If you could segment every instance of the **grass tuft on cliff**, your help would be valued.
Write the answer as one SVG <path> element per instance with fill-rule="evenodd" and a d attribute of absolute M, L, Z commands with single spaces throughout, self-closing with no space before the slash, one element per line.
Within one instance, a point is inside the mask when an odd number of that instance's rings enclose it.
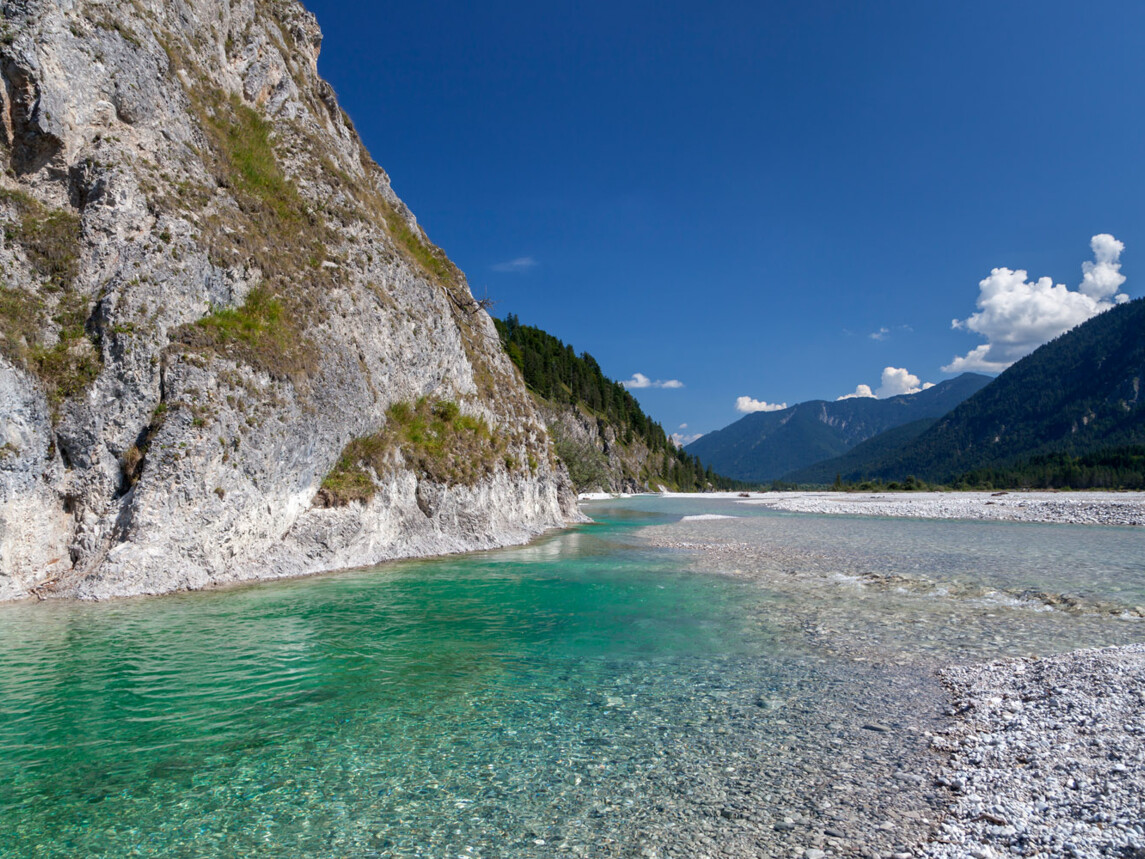
<path fill-rule="evenodd" d="M 274 152 L 272 123 L 235 97 L 225 98 L 219 92 L 196 90 L 193 101 L 210 144 L 208 159 L 218 184 L 230 188 L 238 205 L 215 212 L 206 220 L 204 232 L 215 264 L 258 270 L 262 275 L 262 285 L 250 292 L 243 306 L 213 308 L 210 314 L 171 333 L 173 341 L 200 352 L 211 352 L 246 362 L 278 378 L 304 378 L 316 369 L 318 349 L 306 334 L 306 327 L 324 316 L 323 294 L 334 284 L 334 274 L 325 266 L 326 248 L 337 240 L 322 218 L 305 203 L 294 183 L 283 173 Z"/>
<path fill-rule="evenodd" d="M 80 216 L 68 210 L 49 208 L 28 194 L 17 190 L 0 189 L 0 201 L 12 207 L 17 217 L 3 224 L 5 241 L 20 244 L 33 268 L 45 279 L 45 286 L 56 291 L 70 286 L 78 271 L 81 228 Z"/>
<path fill-rule="evenodd" d="M 503 438 L 494 434 L 483 418 L 462 414 L 457 404 L 450 401 L 421 398 L 412 404 L 401 402 L 389 406 L 385 427 L 377 433 L 354 439 L 347 445 L 335 466 L 324 480 L 315 503 L 325 507 L 344 506 L 354 501 L 367 502 L 378 489 L 373 475 L 381 476 L 395 469 L 401 462 L 421 478 L 444 485 L 474 485 L 482 478 L 493 473 L 499 463 L 506 462 L 506 444 Z"/>
<path fill-rule="evenodd" d="M 78 272 L 81 226 L 79 217 L 70 210 L 49 208 L 23 191 L 0 189 L 0 200 L 13 214 L 1 224 L 5 240 L 21 247 L 31 267 L 43 280 L 35 291 L 0 285 L 0 354 L 37 376 L 44 386 L 49 403 L 55 414 L 63 402 L 82 393 L 101 371 L 102 359 L 98 346 L 87 334 L 86 325 L 91 312 L 90 302 L 76 290 L 73 282 Z"/>

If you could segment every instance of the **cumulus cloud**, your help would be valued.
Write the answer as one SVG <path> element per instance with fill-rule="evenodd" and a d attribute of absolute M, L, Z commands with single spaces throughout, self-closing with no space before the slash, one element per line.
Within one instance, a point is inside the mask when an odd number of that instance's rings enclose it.
<path fill-rule="evenodd" d="M 838 401 L 855 398 L 874 398 L 875 395 L 870 386 L 865 384 L 859 384 L 853 393 L 843 395 L 837 398 Z"/>
<path fill-rule="evenodd" d="M 1127 295 L 1117 296 L 1117 291 L 1126 282 L 1126 277 L 1120 273 L 1119 257 L 1124 250 L 1124 243 L 1107 234 L 1099 234 L 1091 238 L 1091 248 L 1096 259 L 1092 262 L 1087 261 L 1082 264 L 1083 280 L 1079 287 L 1079 291 L 1098 301 L 1104 300 L 1114 297 L 1118 304 L 1129 300 Z"/>
<path fill-rule="evenodd" d="M 537 261 L 530 256 L 525 256 L 492 265 L 492 270 L 499 272 L 522 272 L 530 270 L 538 265 Z"/>
<path fill-rule="evenodd" d="M 741 396 L 736 399 L 735 407 L 738 412 L 749 414 L 759 412 L 770 412 L 783 410 L 787 408 L 787 403 L 768 403 L 764 401 L 756 400 L 747 396 Z"/>
<path fill-rule="evenodd" d="M 974 371 L 999 373 L 1046 342 L 1120 303 L 1128 302 L 1128 296 L 1117 292 L 1126 279 L 1120 272 L 1120 257 L 1125 245 L 1109 234 L 1098 234 L 1090 241 L 1095 260 L 1082 263 L 1083 279 L 1076 292 L 1046 276 L 1030 282 L 1027 271 L 996 268 L 979 284 L 978 311 L 964 320 L 953 319 L 952 328 L 971 331 L 987 338 L 987 343 L 979 346 L 942 368 L 944 372 Z"/>
<path fill-rule="evenodd" d="M 896 396 L 913 394 L 930 387 L 934 387 L 932 383 L 922 383 L 918 376 L 910 373 L 904 368 L 885 367 L 881 377 L 881 386 L 875 391 L 875 396 L 881 399 Z"/>
<path fill-rule="evenodd" d="M 914 375 L 904 368 L 888 367 L 882 371 L 881 383 L 877 390 L 873 390 L 869 385 L 861 384 L 857 386 L 855 392 L 838 397 L 837 401 L 855 398 L 876 398 L 883 399 L 896 396 L 913 394 L 932 387 L 933 383 L 922 383 L 918 376 Z"/>
<path fill-rule="evenodd" d="M 620 383 L 627 389 L 661 388 L 664 389 L 678 389 L 684 387 L 683 383 L 677 379 L 663 380 L 653 380 L 641 373 L 636 372 L 631 379 Z"/>

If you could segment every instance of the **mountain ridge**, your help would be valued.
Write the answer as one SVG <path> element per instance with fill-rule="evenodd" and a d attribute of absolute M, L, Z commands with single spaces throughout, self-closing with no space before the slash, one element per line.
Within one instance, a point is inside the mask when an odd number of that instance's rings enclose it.
<path fill-rule="evenodd" d="M 1138 299 L 1110 309 L 1050 341 L 1011 366 L 990 385 L 965 401 L 912 441 L 847 475 L 843 479 L 898 479 L 910 473 L 925 480 L 948 482 L 970 470 L 1013 465 L 1020 461 L 1055 454 L 1078 456 L 1145 443 L 1145 400 L 1141 390 L 1145 375 L 1145 299 Z"/>
<path fill-rule="evenodd" d="M 752 482 L 767 482 L 842 454 L 851 448 L 887 429 L 925 417 L 938 417 L 990 382 L 990 376 L 966 373 L 920 392 L 880 400 L 872 398 L 850 398 L 836 401 L 812 400 L 777 411 L 748 415 L 727 427 L 705 435 L 684 448 L 717 471 L 735 479 Z"/>

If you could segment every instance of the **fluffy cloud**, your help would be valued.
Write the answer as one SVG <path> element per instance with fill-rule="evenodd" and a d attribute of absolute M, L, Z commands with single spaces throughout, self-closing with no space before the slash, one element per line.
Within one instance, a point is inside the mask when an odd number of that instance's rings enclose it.
<path fill-rule="evenodd" d="M 493 265 L 492 270 L 499 272 L 522 272 L 530 270 L 538 265 L 537 261 L 529 255 Z"/>
<path fill-rule="evenodd" d="M 853 398 L 874 398 L 875 395 L 870 386 L 865 384 L 861 384 L 856 387 L 855 392 L 838 397 L 836 401 L 840 401 Z"/>
<path fill-rule="evenodd" d="M 690 434 L 675 432 L 671 434 L 670 439 L 675 446 L 681 448 L 701 438 L 705 434 L 701 433 Z"/>
<path fill-rule="evenodd" d="M 881 384 L 877 390 L 873 390 L 869 385 L 863 384 L 858 385 L 855 392 L 838 397 L 838 401 L 855 398 L 876 398 L 883 399 L 896 396 L 913 394 L 933 387 L 933 383 L 922 383 L 918 376 L 912 374 L 904 368 L 888 367 L 883 370 L 881 378 Z"/>
<path fill-rule="evenodd" d="M 636 372 L 630 380 L 621 383 L 627 389 L 661 388 L 666 389 L 678 389 L 684 387 L 683 383 L 677 379 L 663 380 L 653 380 L 641 373 Z"/>
<path fill-rule="evenodd" d="M 881 386 L 875 391 L 875 396 L 880 399 L 897 396 L 917 393 L 929 387 L 933 387 L 932 383 L 922 383 L 918 376 L 910 373 L 904 368 L 885 367 L 881 377 Z"/>
<path fill-rule="evenodd" d="M 1091 239 L 1094 261 L 1082 263 L 1083 279 L 1076 292 L 1046 276 L 1030 282 L 1027 271 L 996 268 L 979 285 L 978 312 L 963 320 L 954 319 L 951 327 L 978 333 L 989 341 L 942 368 L 944 372 L 976 371 L 998 374 L 1041 345 L 1118 304 L 1128 301 L 1128 296 L 1117 292 L 1126 279 L 1120 272 L 1119 258 L 1125 245 L 1109 234 L 1098 234 Z"/>
<path fill-rule="evenodd" d="M 777 404 L 753 399 L 746 396 L 741 396 L 736 399 L 735 407 L 738 412 L 750 414 L 750 413 L 779 411 L 788 408 L 786 403 Z"/>
<path fill-rule="evenodd" d="M 1092 262 L 1082 263 L 1083 279 L 1078 290 L 1099 302 L 1114 297 L 1117 303 L 1123 303 L 1129 299 L 1127 295 L 1117 296 L 1117 291 L 1126 282 L 1126 277 L 1120 273 L 1119 257 L 1124 250 L 1124 244 L 1108 234 L 1099 234 L 1091 238 L 1091 248 L 1096 259 Z"/>

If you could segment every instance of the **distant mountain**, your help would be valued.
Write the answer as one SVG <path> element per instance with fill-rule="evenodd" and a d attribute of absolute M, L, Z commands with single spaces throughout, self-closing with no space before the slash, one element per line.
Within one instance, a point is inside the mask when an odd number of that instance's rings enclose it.
<path fill-rule="evenodd" d="M 701 459 L 719 473 L 742 481 L 765 482 L 842 454 L 862 442 L 890 429 L 922 419 L 940 417 L 991 382 L 990 377 L 967 373 L 916 394 L 883 399 L 855 398 L 831 402 L 820 400 L 805 402 L 780 411 L 751 414 L 721 430 L 709 433 L 686 447 L 687 451 Z"/>
<path fill-rule="evenodd" d="M 804 484 L 823 484 L 832 483 L 837 475 L 852 481 L 857 479 L 854 475 L 865 474 L 875 463 L 880 464 L 891 456 L 896 455 L 909 443 L 918 438 L 935 424 L 939 418 L 925 418 L 892 428 L 862 442 L 841 455 L 792 472 L 782 476 L 784 482 Z"/>
<path fill-rule="evenodd" d="M 1076 457 L 1114 448 L 1145 444 L 1145 398 L 1141 391 L 1145 376 L 1145 300 L 1138 300 L 1113 308 L 1051 341 L 1020 361 L 913 440 L 851 472 L 841 472 L 845 480 L 866 477 L 897 479 L 912 474 L 926 480 L 946 482 L 970 470 L 1012 466 L 1024 460 L 1058 454 Z"/>

